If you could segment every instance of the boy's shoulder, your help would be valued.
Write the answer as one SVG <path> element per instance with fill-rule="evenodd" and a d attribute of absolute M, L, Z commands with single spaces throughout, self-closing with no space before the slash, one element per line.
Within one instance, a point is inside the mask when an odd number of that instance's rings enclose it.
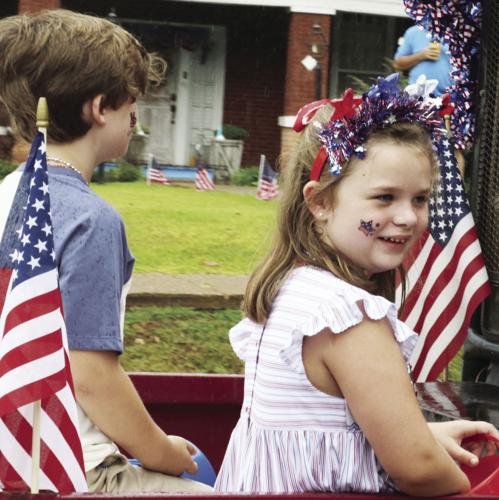
<path fill-rule="evenodd" d="M 58 218 L 63 218 L 68 221 L 80 221 L 84 220 L 100 226 L 110 226 L 121 225 L 122 221 L 121 217 L 118 213 L 108 202 L 101 198 L 84 182 L 82 178 L 73 172 L 57 168 L 53 168 L 49 167 L 48 171 L 49 179 L 49 187 L 52 209 L 52 215 Z"/>

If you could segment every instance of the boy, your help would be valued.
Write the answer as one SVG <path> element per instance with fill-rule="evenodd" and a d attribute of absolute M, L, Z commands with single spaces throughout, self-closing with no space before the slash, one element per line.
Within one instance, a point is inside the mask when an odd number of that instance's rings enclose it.
<path fill-rule="evenodd" d="M 166 435 L 153 421 L 119 362 L 118 356 L 123 350 L 123 319 L 125 298 L 131 276 L 134 260 L 128 248 L 123 223 L 119 215 L 89 189 L 88 185 L 96 164 L 125 154 L 136 120 L 136 97 L 145 92 L 148 81 L 160 81 L 165 62 L 148 54 L 140 43 L 126 31 L 106 20 L 62 10 L 53 10 L 30 15 L 16 16 L 0 20 L 0 98 L 4 103 L 19 134 L 31 143 L 36 131 L 36 105 L 39 97 L 47 97 L 50 118 L 47 133 L 47 156 L 54 238 L 78 410 L 86 473 L 90 491 L 125 492 L 209 490 L 207 486 L 175 476 L 185 471 L 194 473 L 197 467 L 192 458 L 195 451 L 183 438 Z M 139 460 L 145 468 L 130 466 L 117 444 Z M 0 217 L 9 208 L 0 199 Z"/>

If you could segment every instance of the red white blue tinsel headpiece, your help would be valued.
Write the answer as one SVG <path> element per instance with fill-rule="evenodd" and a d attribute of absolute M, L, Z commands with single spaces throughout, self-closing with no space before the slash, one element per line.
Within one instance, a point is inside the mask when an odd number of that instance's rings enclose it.
<path fill-rule="evenodd" d="M 342 99 L 335 100 L 325 99 L 305 106 L 299 111 L 293 129 L 298 132 L 311 122 L 316 111 L 325 104 L 330 104 L 336 109 L 325 127 L 318 123 L 312 123 L 317 129 L 321 147 L 311 170 L 310 180 L 319 180 L 326 161 L 329 160 L 331 175 L 339 175 L 344 164 L 354 155 L 361 159 L 365 157 L 367 138 L 372 131 L 402 122 L 419 124 L 429 132 L 434 143 L 446 135 L 443 116 L 452 112 L 453 106 L 449 103 L 450 97 L 446 95 L 439 97 L 431 97 L 430 93 L 434 88 L 437 82 L 420 77 L 416 83 L 402 90 L 398 86 L 399 74 L 395 73 L 385 78 L 378 78 L 377 82 L 360 98 L 354 98 L 352 88 L 346 91 Z"/>
<path fill-rule="evenodd" d="M 480 48 L 480 38 L 482 18 L 482 6 L 480 0 L 404 0 L 406 12 L 418 25 L 426 29 L 431 35 L 433 40 L 442 41 L 448 45 L 451 56 L 450 61 L 453 68 L 451 74 L 454 84 L 448 89 L 456 108 L 451 121 L 451 128 L 454 141 L 457 147 L 464 149 L 470 146 L 473 140 L 475 120 L 475 98 L 478 86 L 473 70 Z"/>

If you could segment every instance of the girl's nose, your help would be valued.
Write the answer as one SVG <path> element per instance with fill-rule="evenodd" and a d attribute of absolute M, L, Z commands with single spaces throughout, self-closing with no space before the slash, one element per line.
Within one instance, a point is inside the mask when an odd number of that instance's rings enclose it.
<path fill-rule="evenodd" d="M 413 226 L 417 223 L 418 217 L 414 207 L 405 205 L 404 206 L 400 205 L 396 210 L 395 214 L 393 218 L 394 225 L 404 226 L 408 226 L 409 227 Z"/>

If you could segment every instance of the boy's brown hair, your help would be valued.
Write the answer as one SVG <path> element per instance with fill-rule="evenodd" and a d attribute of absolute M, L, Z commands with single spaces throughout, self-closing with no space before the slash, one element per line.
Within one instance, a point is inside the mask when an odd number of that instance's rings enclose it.
<path fill-rule="evenodd" d="M 39 97 L 46 97 L 50 116 L 47 139 L 58 142 L 69 142 L 85 135 L 91 126 L 82 119 L 82 105 L 97 95 L 104 94 L 103 106 L 116 109 L 129 99 L 145 93 L 149 81 L 159 82 L 164 72 L 164 63 L 160 58 L 150 55 L 136 38 L 120 27 L 104 19 L 59 9 L 10 17 L 0 20 L 0 98 L 8 109 L 15 129 L 26 141 L 31 142 L 36 132 L 36 106 Z"/>
<path fill-rule="evenodd" d="M 310 170 L 321 145 L 318 134 L 313 124 L 309 124 L 303 131 L 294 155 L 284 172 L 284 187 L 274 245 L 267 256 L 250 277 L 243 302 L 243 313 L 255 322 L 263 324 L 269 317 L 273 301 L 289 272 L 299 265 L 310 265 L 327 270 L 347 282 L 393 301 L 395 297 L 395 269 L 367 277 L 365 272 L 353 265 L 345 255 L 341 255 L 334 247 L 323 240 L 316 226 L 314 217 L 309 209 L 303 194 L 303 188 L 310 179 Z M 418 125 L 409 123 L 396 123 L 388 127 L 374 131 L 369 136 L 367 142 L 368 155 L 370 145 L 379 143 L 403 145 L 413 149 L 417 153 L 426 155 L 433 168 L 433 185 L 437 182 L 438 170 L 430 137 L 427 131 Z M 340 176 L 332 176 L 325 167 L 313 197 L 327 197 L 334 204 L 337 190 L 342 180 L 348 176 L 351 170 L 360 159 L 353 157 L 344 165 Z M 313 120 L 325 125 L 331 116 L 333 109 L 328 105 L 319 110 Z M 401 265 L 398 270 L 403 288 L 402 298 L 405 294 L 404 271 Z"/>

